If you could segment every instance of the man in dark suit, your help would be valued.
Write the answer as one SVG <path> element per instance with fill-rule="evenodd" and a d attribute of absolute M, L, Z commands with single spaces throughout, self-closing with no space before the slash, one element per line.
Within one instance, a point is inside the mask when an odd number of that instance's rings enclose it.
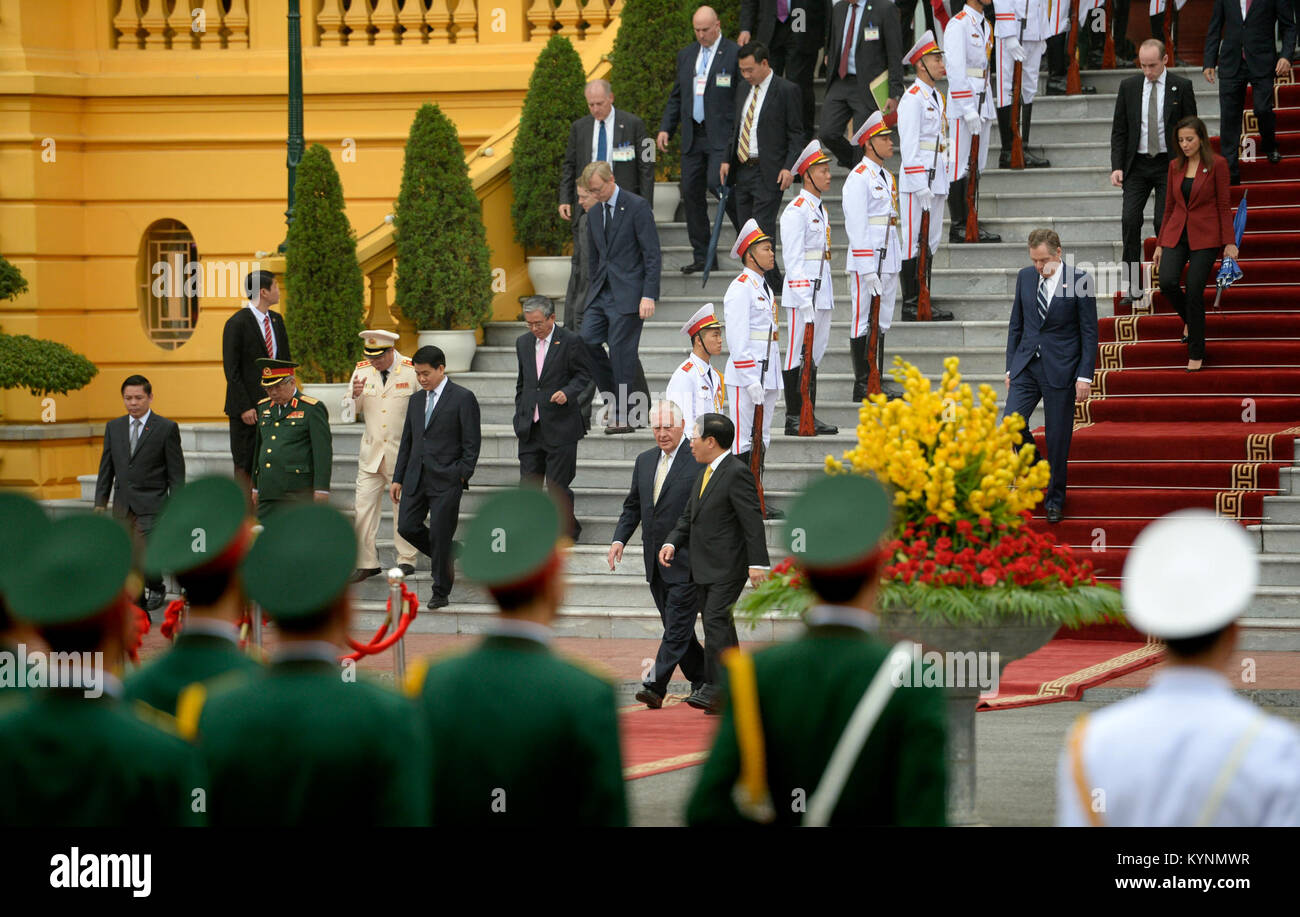
<path fill-rule="evenodd" d="M 802 93 L 801 120 L 804 128 L 803 145 L 812 140 L 815 117 L 814 77 L 816 65 L 823 49 L 832 0 L 741 0 L 738 45 L 744 45 L 754 40 L 768 47 L 773 71 L 797 85 Z"/>
<path fill-rule="evenodd" d="M 1214 0 L 1204 53 L 1204 77 L 1213 84 L 1217 74 L 1219 85 L 1221 154 L 1228 160 L 1231 183 L 1240 184 L 1238 161 L 1241 121 L 1247 83 L 1253 87 L 1253 105 L 1261 138 L 1262 153 L 1274 164 L 1281 161 L 1276 142 L 1273 103 L 1274 76 L 1289 75 L 1296 46 L 1296 28 L 1294 0 Z M 1281 56 L 1277 51 L 1275 41 L 1279 29 L 1281 33 Z"/>
<path fill-rule="evenodd" d="M 879 106 L 870 89 L 870 83 L 883 73 L 888 72 L 888 97 L 882 113 L 887 115 L 895 110 L 903 92 L 902 57 L 907 48 L 902 42 L 898 11 L 888 0 L 844 0 L 832 9 L 827 37 L 827 86 L 822 111 L 820 140 L 835 155 L 841 167 L 850 168 L 856 165 L 855 148 L 843 137 L 851 116 L 855 132 Z"/>
<path fill-rule="evenodd" d="M 1140 272 L 1143 213 L 1151 191 L 1155 193 L 1154 228 L 1158 236 L 1165 202 L 1167 172 L 1170 153 L 1176 149 L 1175 127 L 1183 117 L 1197 115 L 1194 88 L 1189 80 L 1167 70 L 1163 42 L 1150 38 L 1139 47 L 1139 64 L 1143 73 L 1123 79 L 1117 97 L 1111 136 L 1111 185 L 1123 188 L 1122 226 L 1125 300 L 1129 304 L 1140 291 Z"/>
<path fill-rule="evenodd" d="M 598 160 L 609 162 L 618 185 L 653 203 L 655 161 L 644 122 L 636 115 L 624 110 L 615 110 L 613 90 L 608 80 L 598 79 L 586 84 L 585 95 L 590 114 L 572 122 L 562 168 L 559 213 L 566 220 L 571 220 L 576 199 L 576 179 L 590 162 Z"/>
<path fill-rule="evenodd" d="M 744 85 L 738 73 L 737 44 L 721 35 L 721 25 L 715 10 L 703 5 L 694 13 L 693 26 L 697 41 L 678 52 L 676 63 L 677 76 L 666 105 L 657 139 L 658 150 L 666 152 L 672 133 L 680 122 L 682 131 L 680 186 L 693 258 L 692 263 L 683 267 L 681 272 L 689 274 L 700 271 L 717 255 L 708 251 L 711 231 L 707 209 L 706 189 L 719 197 L 721 185 L 716 183 L 734 128 L 736 98 Z M 726 211 L 738 231 L 735 198 L 728 196 Z"/>
<path fill-rule="evenodd" d="M 731 609 L 748 581 L 756 586 L 765 578 L 769 562 L 755 480 L 746 464 L 729 453 L 736 429 L 726 416 L 708 412 L 697 420 L 689 448 L 701 467 L 692 482 L 686 506 L 658 552 L 659 565 L 669 568 L 679 547 L 690 552 L 689 571 L 696 586 L 704 625 L 707 683 L 692 693 L 686 702 L 709 713 L 720 713 L 721 701 L 717 688 L 720 671 L 719 655 L 725 648 L 739 645 Z"/>
<path fill-rule="evenodd" d="M 1088 401 L 1095 364 L 1098 338 L 1097 312 L 1092 278 L 1085 272 L 1062 264 L 1060 238 L 1053 230 L 1037 229 L 1029 233 L 1029 252 L 1034 265 L 1019 272 L 1008 332 L 1006 381 L 1009 390 L 1003 416 L 1018 413 L 1027 423 L 1040 400 L 1044 403 L 1046 445 L 1052 473 L 1044 502 L 1048 523 L 1058 523 L 1063 518 L 1067 483 L 1068 455 L 1072 436 L 1074 403 Z"/>
<path fill-rule="evenodd" d="M 261 383 L 261 367 L 255 362 L 260 358 L 269 357 L 287 361 L 292 359 L 283 317 L 270 309 L 280 300 L 278 284 L 272 271 L 252 271 L 244 280 L 247 303 L 226 320 L 223 331 L 223 364 L 227 384 L 224 411 L 229 420 L 231 452 L 236 472 L 246 485 L 252 474 L 257 426 L 256 404 L 265 396 Z"/>
<path fill-rule="evenodd" d="M 411 357 L 422 390 L 410 397 L 390 493 L 392 501 L 399 504 L 398 533 L 431 559 L 433 585 L 427 608 L 433 609 L 447 606 L 454 579 L 452 541 L 457 526 L 461 496 L 473 474 L 479 456 L 481 440 L 480 409 L 474 393 L 446 378 L 445 354 L 436 346 L 423 346 Z"/>
<path fill-rule="evenodd" d="M 155 518 L 167 498 L 185 483 L 185 463 L 177 423 L 152 412 L 152 385 L 143 375 L 130 375 L 122 382 L 121 393 L 127 413 L 106 423 L 95 494 L 95 510 L 105 512 L 111 493 L 113 517 L 127 522 L 140 546 L 152 530 Z M 146 580 L 141 606 L 148 612 L 160 607 L 164 597 L 163 579 L 155 574 Z"/>
<path fill-rule="evenodd" d="M 579 400 L 592 378 L 590 358 L 578 334 L 556 325 L 552 300 L 543 296 L 531 296 L 523 303 L 523 315 L 529 331 L 516 340 L 518 365 L 513 426 L 519 441 L 519 458 L 521 477 L 545 482 L 552 495 L 568 515 L 568 532 L 576 543 L 581 530 L 574 512 L 572 491 L 569 486 L 575 476 L 577 443 L 586 434 Z"/>
<path fill-rule="evenodd" d="M 782 193 L 792 184 L 794 164 L 803 148 L 803 129 L 799 111 L 801 103 L 797 86 L 773 73 L 765 45 L 752 41 L 739 50 L 738 64 L 741 74 L 749 85 L 749 91 L 737 97 L 736 120 L 726 159 L 721 166 L 721 179 L 725 184 L 733 170 L 738 221 L 741 225 L 753 218 L 768 237 L 777 238 Z"/>
<path fill-rule="evenodd" d="M 697 589 L 691 581 L 688 548 L 675 552 L 672 563 L 664 568 L 655 562 L 660 548 L 685 509 L 699 468 L 689 449 L 681 449 L 685 431 L 681 408 L 672 401 L 660 401 L 651 409 L 650 424 L 657 445 L 637 456 L 630 489 L 617 524 L 607 558 L 611 572 L 622 559 L 625 545 L 640 524 L 646 577 L 664 628 L 654 665 L 635 698 L 652 709 L 661 707 L 674 669 L 679 666 L 696 693 L 707 680 L 704 652 L 695 635 L 695 621 L 698 614 Z"/>
<path fill-rule="evenodd" d="M 635 390 L 639 343 L 643 321 L 653 316 L 659 292 L 661 257 L 659 239 L 651 208 L 643 198 L 619 188 L 607 162 L 591 162 L 583 172 L 582 179 L 598 201 L 588 216 L 588 235 L 590 279 L 580 334 L 591 355 L 598 389 L 612 405 L 606 434 L 631 433 L 636 426 L 644 424 L 644 417 L 636 415 L 649 409 L 646 403 L 638 413 L 629 411 Z M 608 356 L 601 345 L 609 341 Z"/>

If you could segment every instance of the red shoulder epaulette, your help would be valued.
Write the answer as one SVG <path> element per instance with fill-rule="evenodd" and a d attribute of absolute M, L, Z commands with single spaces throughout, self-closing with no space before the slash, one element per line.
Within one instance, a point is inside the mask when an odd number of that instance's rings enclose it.
<path fill-rule="evenodd" d="M 403 358 L 403 365 L 413 366 L 413 360 L 409 358 Z"/>
<path fill-rule="evenodd" d="M 370 365 L 369 360 L 363 360 L 356 363 L 356 367 L 360 368 L 361 367 Z"/>
<path fill-rule="evenodd" d="M 919 90 L 919 86 L 914 83 L 912 87 L 909 88 L 908 93 L 914 95 L 918 94 Z"/>
<path fill-rule="evenodd" d="M 685 364 L 682 365 L 681 369 L 684 370 L 689 371 L 693 365 L 691 361 L 688 360 Z"/>
<path fill-rule="evenodd" d="M 864 162 L 858 165 L 853 171 L 860 174 L 866 171 L 866 163 Z"/>
<path fill-rule="evenodd" d="M 793 201 L 794 206 L 798 207 L 803 205 L 804 201 L 803 197 L 798 197 Z"/>
<path fill-rule="evenodd" d="M 738 276 L 734 282 L 747 282 L 747 275 L 743 273 Z"/>
<path fill-rule="evenodd" d="M 965 16 L 965 8 L 964 8 L 952 17 L 954 19 L 963 19 Z"/>

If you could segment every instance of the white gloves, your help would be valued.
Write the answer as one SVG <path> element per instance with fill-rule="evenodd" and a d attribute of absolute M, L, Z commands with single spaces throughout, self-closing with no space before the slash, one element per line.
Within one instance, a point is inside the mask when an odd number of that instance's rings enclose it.
<path fill-rule="evenodd" d="M 865 275 L 865 284 L 868 296 L 873 297 L 882 295 L 882 285 L 879 276 L 873 273 Z"/>
<path fill-rule="evenodd" d="M 977 112 L 971 112 L 963 115 L 963 119 L 968 130 L 971 135 L 977 136 L 981 133 L 982 120 Z"/>
<path fill-rule="evenodd" d="M 796 311 L 799 321 L 806 325 L 814 322 L 814 311 L 813 306 L 809 305 L 798 308 Z M 795 343 L 802 346 L 802 340 Z"/>
<path fill-rule="evenodd" d="M 930 210 L 934 197 L 933 191 L 929 187 L 924 187 L 915 192 L 915 199 L 923 211 Z"/>
<path fill-rule="evenodd" d="M 1026 53 L 1024 47 L 1016 37 L 1011 37 L 1004 40 L 1006 49 L 1014 61 L 1023 63 L 1026 59 Z"/>
<path fill-rule="evenodd" d="M 764 401 L 764 389 L 760 381 L 749 384 L 746 388 L 746 392 L 753 404 L 757 405 Z"/>

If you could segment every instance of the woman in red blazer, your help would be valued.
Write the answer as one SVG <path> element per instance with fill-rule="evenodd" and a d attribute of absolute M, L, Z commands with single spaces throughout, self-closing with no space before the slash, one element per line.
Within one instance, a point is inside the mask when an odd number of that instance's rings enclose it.
<path fill-rule="evenodd" d="M 1178 151 L 1170 162 L 1165 195 L 1165 207 L 1153 259 L 1158 266 L 1160 292 L 1173 305 L 1185 324 L 1183 341 L 1188 344 L 1188 371 L 1199 371 L 1205 355 L 1205 317 L 1203 292 L 1221 250 L 1225 256 L 1236 258 L 1238 253 L 1234 240 L 1230 205 L 1228 167 L 1225 160 L 1212 152 L 1204 122 L 1193 116 L 1181 120 L 1176 127 Z M 1180 289 L 1179 282 L 1185 265 L 1187 269 L 1187 287 Z"/>

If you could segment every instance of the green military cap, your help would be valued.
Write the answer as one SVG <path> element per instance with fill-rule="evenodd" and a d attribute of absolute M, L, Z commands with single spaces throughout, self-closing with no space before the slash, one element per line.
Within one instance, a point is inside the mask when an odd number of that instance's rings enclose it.
<path fill-rule="evenodd" d="M 785 544 L 800 565 L 808 569 L 831 572 L 842 570 L 846 573 L 873 561 L 881 538 L 890 523 L 889 499 L 883 487 L 874 478 L 847 474 L 820 476 L 797 497 L 787 516 Z"/>
<path fill-rule="evenodd" d="M 266 387 L 275 385 L 292 375 L 294 370 L 299 364 L 293 361 L 276 359 L 268 357 L 256 359 L 256 363 L 261 369 L 261 384 Z"/>
<path fill-rule="evenodd" d="M 243 563 L 241 570 L 248 595 L 274 619 L 295 619 L 317 615 L 344 593 L 355 567 L 357 544 L 352 524 L 341 512 L 325 504 L 306 504 L 291 507 L 267 518 L 263 532 L 258 536 Z"/>
<path fill-rule="evenodd" d="M 21 568 L 7 578 L 6 600 L 15 616 L 37 626 L 67 624 L 89 619 L 109 606 L 122 591 L 131 572 L 132 546 L 128 533 L 119 522 L 106 516 L 76 515 L 53 522 L 41 537 L 32 540 L 24 546 L 25 560 Z"/>
<path fill-rule="evenodd" d="M 25 495 L 11 491 L 1 491 L 0 496 L 0 595 L 6 590 L 5 581 L 8 575 L 30 561 L 29 545 L 44 536 L 52 522 L 39 504 Z"/>
<path fill-rule="evenodd" d="M 530 488 L 513 488 L 494 495 L 484 502 L 475 517 L 467 526 L 462 540 L 461 563 L 465 576 L 489 588 L 507 588 L 519 586 L 541 575 L 549 566 L 561 534 L 560 513 L 554 501 L 541 490 Z"/>
<path fill-rule="evenodd" d="M 190 481 L 170 498 L 151 532 L 143 564 L 143 573 L 156 577 L 164 573 L 183 574 L 209 565 L 215 570 L 232 568 L 241 558 L 248 535 L 246 500 L 241 488 L 231 478 L 215 476 Z"/>

